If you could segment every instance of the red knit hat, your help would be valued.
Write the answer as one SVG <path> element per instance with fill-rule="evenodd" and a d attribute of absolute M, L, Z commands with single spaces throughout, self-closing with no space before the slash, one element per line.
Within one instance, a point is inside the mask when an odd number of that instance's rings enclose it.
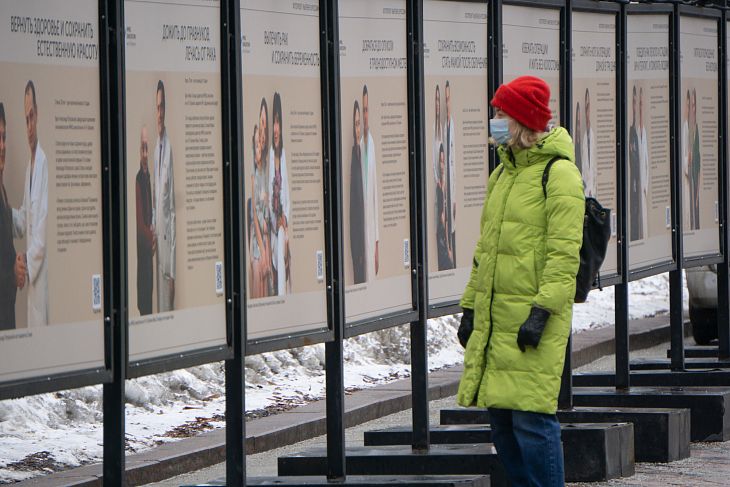
<path fill-rule="evenodd" d="M 538 77 L 530 76 L 521 76 L 508 83 L 503 84 L 499 87 L 491 101 L 491 105 L 498 108 L 523 125 L 536 131 L 544 131 L 552 115 L 549 105 L 550 89 L 547 83 Z"/>

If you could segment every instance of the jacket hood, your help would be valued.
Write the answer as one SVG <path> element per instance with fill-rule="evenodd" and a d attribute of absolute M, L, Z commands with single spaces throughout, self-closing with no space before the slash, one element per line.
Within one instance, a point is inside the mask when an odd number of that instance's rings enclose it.
<path fill-rule="evenodd" d="M 534 163 L 558 156 L 564 159 L 575 163 L 574 147 L 572 138 L 565 128 L 561 127 L 556 127 L 548 132 L 531 147 L 526 149 L 511 149 L 504 145 L 499 147 L 498 152 L 502 161 L 513 161 L 514 166 L 528 166 Z"/>

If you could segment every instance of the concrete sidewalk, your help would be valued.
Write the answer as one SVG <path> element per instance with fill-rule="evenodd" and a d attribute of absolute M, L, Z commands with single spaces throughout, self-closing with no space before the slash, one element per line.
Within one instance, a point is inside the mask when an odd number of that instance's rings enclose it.
<path fill-rule="evenodd" d="M 664 487 L 679 486 L 706 487 L 724 485 L 729 485 L 730 473 L 730 442 L 723 443 L 692 443 L 691 448 L 691 458 L 671 463 L 637 463 L 635 476 L 596 483 L 568 483 L 567 487 Z M 247 456 L 247 472 L 249 477 L 264 476 L 276 476 L 278 457 L 296 452 L 324 446 L 326 441 L 325 435 L 313 439 L 281 447 L 271 451 Z M 367 431 L 405 425 L 411 423 L 411 409 L 346 429 L 346 441 L 348 446 L 363 446 L 363 433 Z M 147 485 L 146 487 L 178 487 L 182 485 L 197 485 L 225 477 L 225 462 L 211 467 L 179 476 L 157 483 Z M 454 396 L 429 402 L 430 424 L 438 425 L 441 409 L 454 408 L 455 400 Z M 610 354 L 580 368 L 582 372 L 591 372 L 612 370 L 615 357 Z M 636 354 L 637 358 L 662 358 L 666 356 L 667 342 L 654 347 L 642 350 Z"/>
<path fill-rule="evenodd" d="M 196 471 L 225 461 L 225 429 L 219 429 L 177 442 L 171 443 L 137 454 L 126 456 L 128 485 L 140 485 L 156 482 L 189 472 Z M 324 435 L 326 431 L 325 401 L 321 400 L 283 413 L 250 421 L 246 425 L 246 445 L 248 454 L 252 455 Z M 379 418 L 410 409 L 411 405 L 410 380 L 406 379 L 346 395 L 345 425 L 349 428 Z M 572 367 L 579 367 L 614 352 L 614 328 L 609 327 L 581 332 L 573 337 Z M 101 486 L 102 465 L 93 464 L 14 484 L 19 487 Z M 632 351 L 654 346 L 669 340 L 668 314 L 657 317 L 632 321 L 630 325 Z M 452 406 L 461 372 L 460 366 L 429 373 L 429 398 L 433 400 L 448 398 L 448 405 Z M 395 418 L 396 424 L 409 424 L 409 417 L 404 419 Z M 442 409 L 436 404 L 431 404 L 432 412 Z"/>

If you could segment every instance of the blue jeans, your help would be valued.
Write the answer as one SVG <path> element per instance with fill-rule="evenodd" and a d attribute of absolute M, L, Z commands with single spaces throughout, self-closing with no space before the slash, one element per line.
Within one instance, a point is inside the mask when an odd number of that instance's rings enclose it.
<path fill-rule="evenodd" d="M 491 408 L 489 409 L 493 443 L 496 448 L 498 456 L 505 469 L 513 487 L 564 487 L 564 467 L 560 425 L 555 415 Z"/>

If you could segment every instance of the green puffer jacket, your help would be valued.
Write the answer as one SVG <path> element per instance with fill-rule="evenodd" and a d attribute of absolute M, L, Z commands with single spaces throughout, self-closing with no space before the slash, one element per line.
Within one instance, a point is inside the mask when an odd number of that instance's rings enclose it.
<path fill-rule="evenodd" d="M 556 410 L 567 339 L 570 334 L 576 275 L 579 265 L 585 202 L 581 176 L 574 162 L 574 149 L 571 137 L 564 128 L 554 128 L 529 149 L 513 151 L 502 145 L 498 150 L 501 163 L 489 178 L 487 194 L 482 213 L 480 238 L 476 247 L 471 275 L 461 302 L 462 307 L 474 310 L 474 330 L 466 346 L 464 370 L 459 387 L 457 399 L 460 405 L 499 408 L 553 414 Z M 519 350 L 516 341 L 519 328 L 527 318 L 533 305 L 548 310 L 551 314 L 537 349 L 528 346 L 524 353 Z M 547 198 L 543 195 L 542 176 L 546 164 L 555 156 L 563 157 L 551 166 L 547 187 Z"/>

